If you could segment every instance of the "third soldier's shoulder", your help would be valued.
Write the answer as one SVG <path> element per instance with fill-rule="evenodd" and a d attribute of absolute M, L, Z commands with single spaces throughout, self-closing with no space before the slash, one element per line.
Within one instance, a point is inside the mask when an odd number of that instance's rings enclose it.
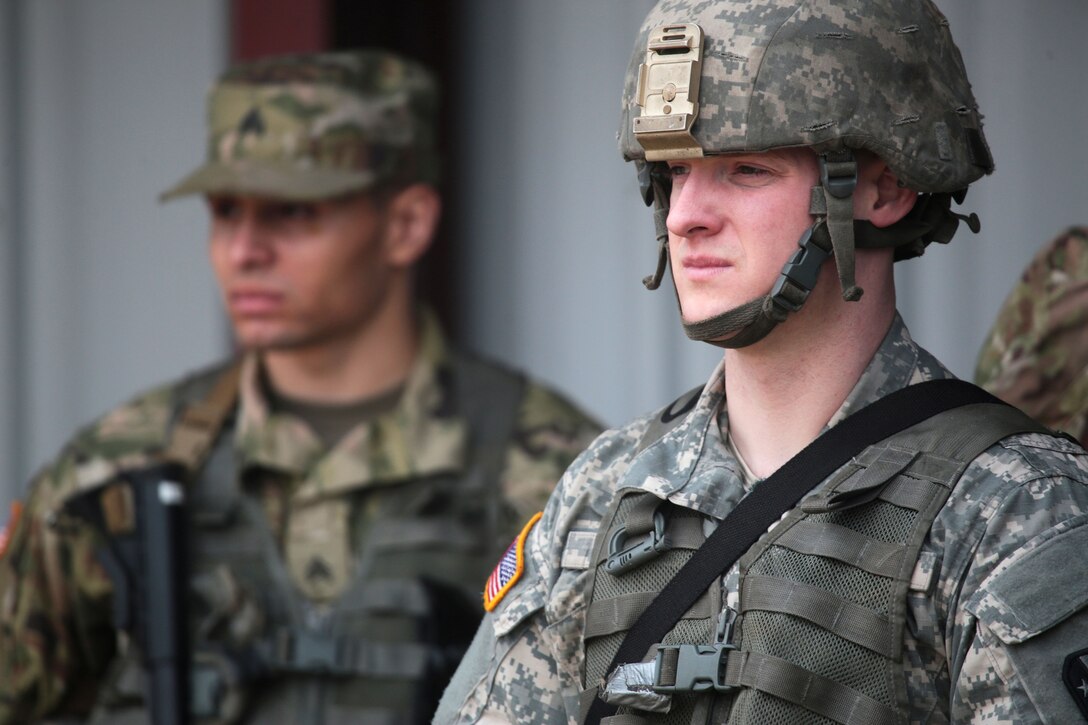
<path fill-rule="evenodd" d="M 605 428 L 597 418 L 575 403 L 563 393 L 539 381 L 529 378 L 526 383 L 525 391 L 519 414 L 519 426 L 528 429 L 548 428 L 568 433 L 586 445 Z"/>
<path fill-rule="evenodd" d="M 656 442 L 675 426 L 668 413 L 675 412 L 677 405 L 676 401 L 659 410 L 638 416 L 621 426 L 604 430 L 572 464 L 569 469 L 564 494 L 577 497 L 583 493 L 589 493 L 589 502 L 592 508 L 603 511 L 641 453 L 650 445 Z M 674 418 L 681 420 L 688 411 L 684 410 Z M 682 404 L 690 392 L 678 400 Z"/>

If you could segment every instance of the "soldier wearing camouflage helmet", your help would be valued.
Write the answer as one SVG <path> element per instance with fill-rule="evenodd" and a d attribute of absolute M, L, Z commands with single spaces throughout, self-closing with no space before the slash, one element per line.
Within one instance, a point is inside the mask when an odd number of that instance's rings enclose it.
<path fill-rule="evenodd" d="M 15 725 L 70 716 L 93 723 L 139 723 L 161 710 L 162 626 L 186 625 L 188 667 L 169 670 L 191 686 L 171 696 L 184 711 L 176 722 L 261 723 L 425 722 L 479 620 L 479 584 L 525 517 L 540 508 L 564 468 L 598 431 L 597 423 L 558 394 L 502 366 L 456 351 L 444 341 L 434 315 L 414 302 L 413 269 L 432 240 L 439 215 L 436 86 L 421 66 L 384 52 L 360 51 L 270 58 L 225 71 L 209 94 L 207 162 L 163 196 L 203 194 L 210 213 L 210 257 L 241 352 L 236 359 L 140 395 L 82 430 L 32 484 L 21 517 L 9 523 L 0 555 L 0 723 Z M 178 547 L 150 548 L 177 518 L 150 519 L 149 482 L 165 506 L 184 498 L 184 513 L 185 567 L 175 564 Z M 170 597 L 152 599 L 166 569 L 189 572 Z M 148 600 L 179 611 L 164 623 Z M 180 479 L 147 479 L 148 471 L 177 473 Z"/>
<path fill-rule="evenodd" d="M 1054 429 L 1064 431 L 1088 447 L 1088 227 L 1078 226 L 1066 230 L 1037 253 L 1002 306 L 992 329 L 980 352 L 975 377 L 977 383 L 1004 400 L 1016 405 Z"/>
<path fill-rule="evenodd" d="M 623 97 L 620 151 L 636 168 L 657 226 L 660 256 L 651 289 L 670 271 L 687 335 L 725 348 L 722 360 L 706 384 L 658 412 L 604 434 L 568 469 L 541 517 L 521 533 L 488 583 L 487 615 L 440 704 L 434 723 L 757 723 L 1072 722 L 1088 714 L 1088 578 L 1082 555 L 1088 542 L 1088 452 L 952 374 L 912 339 L 895 306 L 893 262 L 921 254 L 930 242 L 948 242 L 962 220 L 977 231 L 978 219 L 952 211 L 971 183 L 993 169 L 978 110 L 946 20 L 929 0 L 660 0 L 637 36 Z"/>

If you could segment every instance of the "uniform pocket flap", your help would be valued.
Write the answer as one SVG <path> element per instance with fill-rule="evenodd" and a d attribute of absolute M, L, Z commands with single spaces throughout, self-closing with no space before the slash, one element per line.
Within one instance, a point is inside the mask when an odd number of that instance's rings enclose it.
<path fill-rule="evenodd" d="M 515 587 L 494 610 L 494 631 L 497 636 L 502 636 L 510 632 L 522 622 L 543 608 L 546 600 L 546 593 L 545 588 L 539 578 L 532 575 L 533 567 L 531 563 L 527 565 L 526 580 L 519 587 Z"/>
<path fill-rule="evenodd" d="M 1062 524 L 1039 536 L 992 573 L 967 603 L 966 608 L 1005 644 L 1021 643 L 1053 627 L 1088 605 L 1088 517 L 1082 516 Z"/>

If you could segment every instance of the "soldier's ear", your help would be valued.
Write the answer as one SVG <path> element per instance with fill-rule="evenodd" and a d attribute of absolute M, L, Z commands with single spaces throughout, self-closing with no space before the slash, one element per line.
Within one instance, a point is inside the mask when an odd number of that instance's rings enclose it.
<path fill-rule="evenodd" d="M 387 201 L 385 210 L 386 218 L 385 241 L 386 252 L 389 263 L 395 266 L 407 267 L 415 264 L 429 247 L 435 235 L 441 211 L 441 199 L 436 189 L 429 184 L 417 183 L 400 190 Z"/>
<path fill-rule="evenodd" d="M 870 184 L 870 193 L 867 197 L 867 202 L 864 217 L 856 214 L 856 218 L 868 218 L 873 225 L 880 228 L 888 227 L 902 219 L 913 207 L 918 197 L 918 193 L 901 185 L 898 179 L 885 163 L 879 159 L 874 159 L 875 165 L 864 171 L 859 171 L 859 177 L 868 177 Z"/>

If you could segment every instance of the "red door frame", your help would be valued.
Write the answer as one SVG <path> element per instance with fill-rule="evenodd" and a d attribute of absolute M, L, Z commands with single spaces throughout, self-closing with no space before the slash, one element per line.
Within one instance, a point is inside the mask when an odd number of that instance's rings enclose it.
<path fill-rule="evenodd" d="M 329 49 L 331 40 L 330 0 L 232 0 L 230 24 L 230 55 L 233 62 L 252 59 L 267 55 L 316 52 Z"/>

